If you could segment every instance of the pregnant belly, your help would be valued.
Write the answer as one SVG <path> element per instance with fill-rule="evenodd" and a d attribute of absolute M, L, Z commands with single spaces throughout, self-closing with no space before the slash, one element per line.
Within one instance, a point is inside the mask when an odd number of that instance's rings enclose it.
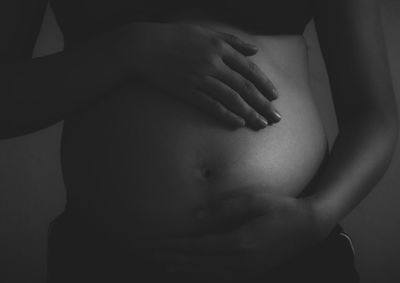
<path fill-rule="evenodd" d="M 126 235 L 126 242 L 133 236 L 165 235 L 170 234 L 181 235 L 198 232 L 204 229 L 194 218 L 194 210 L 217 198 L 237 194 L 270 193 L 296 196 L 304 189 L 319 167 L 326 149 L 325 135 L 308 87 L 306 53 L 302 39 L 295 37 L 272 38 L 250 36 L 234 30 L 224 29 L 260 46 L 260 50 L 253 60 L 271 78 L 281 95 L 273 104 L 283 116 L 280 122 L 257 132 L 247 128 L 232 130 L 202 112 L 150 87 L 136 84 L 127 85 L 113 93 L 74 119 L 65 121 L 62 145 L 62 162 L 64 178 L 68 193 L 67 209 L 76 209 L 91 217 L 109 232 Z"/>

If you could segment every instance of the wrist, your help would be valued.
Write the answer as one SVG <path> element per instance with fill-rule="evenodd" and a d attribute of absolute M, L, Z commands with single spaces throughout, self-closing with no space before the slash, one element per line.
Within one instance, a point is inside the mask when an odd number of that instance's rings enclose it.
<path fill-rule="evenodd" d="M 327 237 L 332 230 L 336 225 L 338 221 L 334 214 L 329 211 L 318 198 L 312 196 L 308 196 L 303 199 L 306 203 L 307 202 L 313 216 L 315 227 L 318 233 L 322 239 Z"/>

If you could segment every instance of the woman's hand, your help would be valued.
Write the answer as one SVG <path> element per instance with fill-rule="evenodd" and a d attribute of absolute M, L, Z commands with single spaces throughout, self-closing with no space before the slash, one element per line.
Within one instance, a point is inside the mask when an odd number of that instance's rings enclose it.
<path fill-rule="evenodd" d="M 229 280 L 259 276 L 278 264 L 293 257 L 297 254 L 321 241 L 330 231 L 321 231 L 317 216 L 311 204 L 307 200 L 267 194 L 257 194 L 257 195 L 237 197 L 221 202 L 218 207 L 205 210 L 200 213 L 200 219 L 213 227 L 224 226 L 228 232 L 207 234 L 200 236 L 176 238 L 170 238 L 162 242 L 155 256 L 156 260 L 163 265 L 172 273 L 182 273 L 191 274 L 196 278 L 215 278 Z M 206 275 L 212 273 L 211 277 Z"/>
<path fill-rule="evenodd" d="M 128 72 L 133 73 L 147 83 L 151 84 L 166 92 L 211 114 L 234 127 L 247 125 L 255 129 L 261 129 L 280 120 L 280 115 L 269 102 L 277 97 L 277 91 L 271 82 L 261 70 L 247 56 L 253 55 L 258 51 L 255 46 L 244 42 L 232 35 L 207 29 L 199 26 L 184 24 L 135 23 L 123 27 L 119 30 L 122 34 L 123 42 L 119 42 L 118 46 L 123 47 L 117 51 L 123 54 L 125 64 L 127 63 Z M 135 46 L 136 52 L 131 52 Z"/>

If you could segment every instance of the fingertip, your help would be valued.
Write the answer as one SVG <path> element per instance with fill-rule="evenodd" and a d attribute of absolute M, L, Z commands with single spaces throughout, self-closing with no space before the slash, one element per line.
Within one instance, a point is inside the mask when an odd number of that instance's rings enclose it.
<path fill-rule="evenodd" d="M 276 110 L 273 114 L 275 119 L 274 122 L 275 123 L 279 122 L 281 119 L 281 114 L 277 111 Z"/>
<path fill-rule="evenodd" d="M 272 88 L 273 100 L 276 100 L 279 96 L 279 94 L 276 88 Z"/>
<path fill-rule="evenodd" d="M 236 116 L 231 117 L 233 118 L 228 119 L 227 124 L 228 122 L 228 126 L 233 130 L 236 130 L 240 128 L 242 128 L 246 126 L 246 122 L 243 118 Z"/>
<path fill-rule="evenodd" d="M 236 119 L 237 126 L 240 127 L 244 127 L 246 124 L 245 120 L 239 117 Z"/>
<path fill-rule="evenodd" d="M 255 52 L 257 52 L 259 50 L 257 46 L 253 44 L 249 43 L 245 43 L 245 44 L 248 48 L 249 49 Z"/>
<path fill-rule="evenodd" d="M 279 122 L 282 118 L 280 113 L 273 107 L 271 107 L 271 109 L 270 120 L 271 124 L 275 124 Z"/>
<path fill-rule="evenodd" d="M 261 128 L 264 128 L 268 126 L 269 125 L 268 121 L 264 117 L 260 115 L 259 118 L 260 122 L 259 123 Z"/>
<path fill-rule="evenodd" d="M 244 55 L 249 56 L 255 55 L 259 50 L 257 46 L 249 44 L 245 44 L 246 46 L 246 51 Z"/>

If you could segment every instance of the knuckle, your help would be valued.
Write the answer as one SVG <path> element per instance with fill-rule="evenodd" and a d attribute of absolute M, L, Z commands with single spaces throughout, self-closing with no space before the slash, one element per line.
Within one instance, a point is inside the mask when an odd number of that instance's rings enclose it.
<path fill-rule="evenodd" d="M 223 51 L 225 48 L 225 44 L 224 40 L 221 39 L 217 37 L 211 37 L 210 42 L 212 46 L 218 53 Z"/>
<path fill-rule="evenodd" d="M 223 115 L 225 112 L 225 110 L 223 106 L 217 101 L 211 98 L 210 97 L 209 104 L 212 110 L 219 114 L 219 115 Z"/>
<path fill-rule="evenodd" d="M 233 91 L 229 91 L 228 94 L 231 99 L 236 102 L 241 102 L 241 97 L 237 92 Z"/>
<path fill-rule="evenodd" d="M 248 107 L 248 110 L 246 112 L 246 119 L 249 121 L 257 121 L 259 116 L 252 108 Z M 249 198 L 244 198 L 244 201 L 245 205 L 250 206 L 252 202 L 253 201 Z"/>
<path fill-rule="evenodd" d="M 248 66 L 249 72 L 253 74 L 256 73 L 257 69 L 257 65 L 252 61 L 251 60 L 247 60 L 247 64 Z"/>
<path fill-rule="evenodd" d="M 224 120 L 230 120 L 231 116 L 230 113 L 231 112 L 219 103 L 217 103 L 218 107 L 216 110 L 217 110 L 218 116 L 222 118 Z"/>
<path fill-rule="evenodd" d="M 245 93 L 253 93 L 254 91 L 254 87 L 252 83 L 248 80 L 244 79 L 243 82 L 243 89 Z"/>
<path fill-rule="evenodd" d="M 257 98 L 257 103 L 258 109 L 262 109 L 264 111 L 268 111 L 270 107 L 268 99 L 263 96 L 260 93 Z"/>
<path fill-rule="evenodd" d="M 214 54 L 208 54 L 203 62 L 204 62 L 204 72 L 213 74 L 219 69 L 220 63 L 220 59 L 218 55 Z"/>
<path fill-rule="evenodd" d="M 216 54 L 211 54 L 209 57 L 208 61 L 210 65 L 214 68 L 218 68 L 220 64 L 221 60 L 220 61 L 220 56 L 219 56 Z"/>
<path fill-rule="evenodd" d="M 221 118 L 224 118 L 222 119 L 226 120 L 230 118 L 229 112 L 225 107 L 221 106 L 220 106 L 218 110 L 218 112 Z"/>
<path fill-rule="evenodd" d="M 227 40 L 232 41 L 237 41 L 238 39 L 237 37 L 232 34 L 228 33 L 225 33 L 224 35 Z"/>

